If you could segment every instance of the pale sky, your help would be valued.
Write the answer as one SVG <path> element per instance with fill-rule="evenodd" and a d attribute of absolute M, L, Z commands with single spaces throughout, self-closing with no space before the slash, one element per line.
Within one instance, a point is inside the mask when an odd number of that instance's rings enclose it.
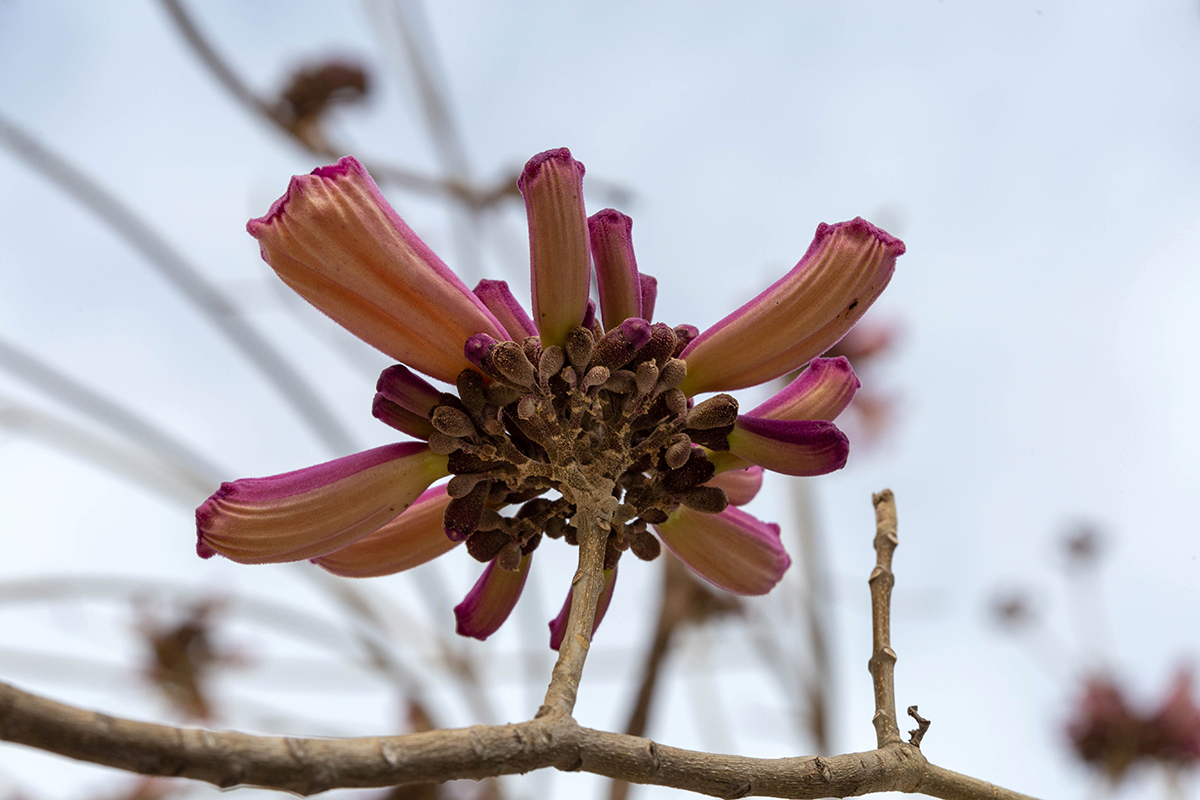
<path fill-rule="evenodd" d="M 835 746 L 842 751 L 873 747 L 866 578 L 873 563 L 871 492 L 895 489 L 901 519 L 893 626 L 898 700 L 934 720 L 923 751 L 940 765 L 1043 797 L 1085 798 L 1090 778 L 1069 759 L 1062 731 L 1079 674 L 1107 663 L 1145 700 L 1160 698 L 1174 669 L 1200 655 L 1200 535 L 1193 506 L 1199 497 L 1200 299 L 1200 7 L 1194 2 L 1095 3 L 918 1 L 761 3 L 734 13 L 723 3 L 428 3 L 429 29 L 474 177 L 492 183 L 548 147 L 567 146 L 586 165 L 589 212 L 615 201 L 605 185 L 626 188 L 640 269 L 659 278 L 658 320 L 706 327 L 771 283 L 803 254 L 818 223 L 866 216 L 907 242 L 891 285 L 868 318 L 902 327 L 895 356 L 862 378 L 899 401 L 896 427 L 874 448 L 854 441 L 848 468 L 812 482 L 831 581 L 836 676 Z M 158 3 L 0 2 L 0 112 L 114 192 L 225 290 L 234 293 L 367 448 L 393 439 L 368 413 L 375 373 L 389 362 L 278 293 L 243 225 L 317 163 L 230 100 L 183 45 Z M 260 376 L 121 239 L 6 150 L 0 150 L 0 336 L 130 406 L 200 451 L 232 478 L 283 472 L 332 457 Z M 204 588 L 226 580 L 245 592 L 323 607 L 319 594 L 293 571 L 196 560 L 191 511 L 24 436 L 0 429 L 0 525 L 7 547 L 0 578 L 69 574 L 131 575 Z M 191 2 L 199 24 L 257 90 L 276 90 L 295 64 L 338 53 L 362 59 L 378 80 L 369 105 L 337 114 L 332 129 L 354 155 L 377 155 L 431 174 L 439 168 L 410 83 L 388 44 L 387 3 L 241 2 Z M 760 673 L 748 672 L 737 631 L 717 629 L 685 652 L 720 662 L 714 679 L 684 663 L 652 734 L 665 743 L 769 756 L 807 753 Z M 629 561 L 610 613 L 626 622 L 601 628 L 578 717 L 589 726 L 619 727 L 636 646 L 655 613 L 656 570 Z M 527 298 L 524 221 L 518 203 L 489 215 L 483 263 L 461 251 L 445 203 L 387 189 L 401 214 L 468 282 L 502 276 Z M 4 648 L 118 658 L 119 616 L 8 606 Z M 1094 522 L 1108 537 L 1100 607 L 1083 613 L 1111 623 L 1078 642 L 1058 540 L 1077 521 Z M 483 651 L 513 666 L 560 606 L 574 556 L 560 545 L 540 560 L 529 603 Z M 989 599 L 1012 587 L 1028 587 L 1071 655 L 1043 663 L 987 622 Z M 55 677 L 0 654 L 0 678 L 111 712 L 159 714 L 153 696 L 131 684 L 111 690 Z M 40 773 L 47 760 L 0 746 L 1 790 L 31 782 L 58 796 L 79 796 L 99 779 L 81 771 L 57 784 Z M 451 590 L 440 609 L 421 583 L 385 578 L 377 588 L 407 602 L 420 593 L 451 627 L 450 608 L 479 572 L 463 553 L 435 567 Z M 710 679 L 721 685 L 727 731 L 696 734 L 694 699 Z M 787 526 L 794 519 L 786 481 L 774 479 L 748 510 Z M 327 692 L 321 697 L 356 704 L 340 734 L 390 724 L 391 711 Z M 505 682 L 499 717 L 527 717 L 540 686 Z M 47 398 L 0 372 L 0 398 L 43 405 Z M 259 700 L 253 680 L 231 687 L 250 709 Z M 570 775 L 540 785 L 560 792 L 592 779 Z M 1122 796 L 1150 796 L 1152 781 L 1132 784 Z M 338 719 L 317 703 L 299 718 Z M 456 725 L 479 721 L 452 707 Z M 529 668 L 549 670 L 540 650 Z"/>

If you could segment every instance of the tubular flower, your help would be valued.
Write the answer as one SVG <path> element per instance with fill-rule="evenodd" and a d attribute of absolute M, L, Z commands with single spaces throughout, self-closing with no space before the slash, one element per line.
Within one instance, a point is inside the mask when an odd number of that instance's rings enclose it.
<path fill-rule="evenodd" d="M 577 513 L 584 502 L 616 502 L 603 516 L 605 584 L 595 624 L 611 599 L 619 560 L 626 551 L 650 561 L 666 546 L 699 575 L 732 592 L 761 595 L 777 584 L 790 563 L 775 526 L 740 510 L 759 490 L 764 469 L 795 475 L 820 475 L 845 465 L 847 440 L 832 423 L 859 386 L 846 360 L 815 358 L 849 330 L 887 283 L 904 244 L 860 219 L 818 228 L 815 242 L 798 265 L 771 288 L 708 330 L 652 322 L 658 282 L 637 270 L 629 218 L 609 208 L 587 218 L 582 199 L 583 166 L 562 148 L 533 157 L 519 180 L 529 219 L 533 313 L 527 313 L 504 281 L 484 281 L 470 292 L 395 214 L 359 163 L 350 157 L 292 181 L 287 194 L 247 229 L 259 240 L 264 258 L 282 279 L 341 325 L 400 362 L 381 374 L 372 408 L 377 419 L 421 441 L 388 446 L 287 475 L 227 483 L 197 511 L 198 552 L 253 563 L 310 559 L 339 576 L 368 577 L 409 569 L 465 542 L 468 554 L 488 566 L 456 611 L 458 633 L 484 640 L 498 629 L 519 599 L 535 551 L 545 536 L 578 545 Z M 759 384 L 807 365 L 794 382 L 746 416 L 728 394 L 697 395 Z M 558 647 L 566 628 L 570 594 L 563 611 L 551 624 L 551 646 Z M 439 391 L 415 372 L 454 384 L 454 393 Z M 599 288 L 599 306 L 587 298 L 594 270 Z M 447 474 L 448 484 L 427 488 Z"/>

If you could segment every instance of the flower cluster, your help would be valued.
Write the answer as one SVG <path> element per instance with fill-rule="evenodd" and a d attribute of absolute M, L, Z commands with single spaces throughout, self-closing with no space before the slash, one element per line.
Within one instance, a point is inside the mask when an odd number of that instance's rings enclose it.
<path fill-rule="evenodd" d="M 1193 698 L 1191 673 L 1182 670 L 1176 674 L 1167 696 L 1156 710 L 1144 714 L 1130 707 L 1121 689 L 1110 678 L 1092 677 L 1087 680 L 1074 717 L 1068 725 L 1068 734 L 1077 754 L 1085 761 L 1103 770 L 1113 782 L 1120 780 L 1134 764 L 1144 760 L 1154 760 L 1173 767 L 1193 766 L 1200 762 L 1200 710 Z"/>
<path fill-rule="evenodd" d="M 226 483 L 197 510 L 198 552 L 250 564 L 309 559 L 335 574 L 352 577 L 383 576 L 419 565 L 464 542 L 469 555 L 489 565 L 456 612 L 458 633 L 484 639 L 501 626 L 521 592 L 534 552 L 545 536 L 577 544 L 577 510 L 586 497 L 608 532 L 604 589 L 596 623 L 610 599 L 622 553 L 653 560 L 663 544 L 702 577 L 732 592 L 761 595 L 777 584 L 789 564 L 777 527 L 738 509 L 758 492 L 764 468 L 789 475 L 820 475 L 843 467 L 849 444 L 832 421 L 852 399 L 859 383 L 845 358 L 817 358 L 846 334 L 887 285 L 904 244 L 861 219 L 819 227 L 809 251 L 793 269 L 754 299 L 707 330 L 653 321 L 657 282 L 636 268 L 629 217 L 609 208 L 587 217 L 582 198 L 583 165 L 562 148 L 533 157 L 518 180 L 528 214 L 532 280 L 532 317 L 503 282 L 484 280 L 471 292 L 393 211 L 361 165 L 351 157 L 293 180 L 286 195 L 249 227 L 268 263 L 291 288 L 354 334 L 401 363 L 382 372 L 373 407 L 375 417 L 418 440 L 385 446 L 296 472 Z M 792 383 L 746 415 L 727 392 L 769 381 L 808 364 Z M 551 627 L 552 646 L 558 647 L 570 599 Z M 455 386 L 455 392 L 440 391 L 415 373 Z M 593 273 L 599 305 L 589 299 Z"/>

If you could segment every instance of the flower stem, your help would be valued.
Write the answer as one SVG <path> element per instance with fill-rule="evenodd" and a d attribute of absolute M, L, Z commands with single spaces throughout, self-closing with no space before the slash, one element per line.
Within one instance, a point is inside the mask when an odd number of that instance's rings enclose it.
<path fill-rule="evenodd" d="M 603 567 L 610 520 L 616 503 L 609 488 L 579 493 L 575 500 L 576 512 L 572 520 L 578 531 L 579 556 L 578 567 L 572 582 L 572 599 L 567 628 L 543 703 L 537 714 L 539 718 L 547 715 L 568 716 L 572 714 L 584 665 L 590 645 L 597 604 L 605 583 Z"/>

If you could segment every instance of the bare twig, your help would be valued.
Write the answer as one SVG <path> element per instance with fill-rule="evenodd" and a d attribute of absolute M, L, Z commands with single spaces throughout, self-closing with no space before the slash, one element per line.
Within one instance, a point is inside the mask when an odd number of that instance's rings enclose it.
<path fill-rule="evenodd" d="M 202 271 L 190 263 L 162 237 L 102 187 L 30 136 L 0 116 L 0 143 L 107 223 L 150 263 L 168 282 L 230 340 L 279 392 L 331 451 L 342 454 L 358 449 L 355 440 L 309 385 L 275 348 L 241 315 L 235 302 L 204 277 Z"/>
<path fill-rule="evenodd" d="M 113 441 L 50 413 L 0 396 L 0 426 L 42 441 L 85 461 L 124 477 L 181 505 L 191 505 L 211 491 L 212 481 L 210 476 L 177 461 L 167 461 L 124 444 Z"/>
<path fill-rule="evenodd" d="M 100 394 L 30 354 L 0 339 L 0 368 L 18 377 L 78 412 L 94 420 L 165 462 L 178 465 L 178 469 L 206 478 L 215 483 L 225 471 L 193 449 L 118 402 Z"/>
<path fill-rule="evenodd" d="M 931 723 L 930 720 L 926 719 L 919 715 L 917 705 L 908 706 L 907 712 L 918 724 L 918 728 L 909 732 L 910 734 L 910 744 L 918 748 Z"/>
<path fill-rule="evenodd" d="M 179 0 L 162 0 L 162 4 L 187 43 L 219 82 L 245 107 L 268 122 L 310 153 L 328 159 L 335 159 L 345 154 L 344 148 L 325 142 L 324 137 L 294 126 L 270 104 L 259 97 L 237 74 L 228 63 L 206 39 Z M 492 187 L 480 189 L 460 180 L 440 180 L 409 169 L 371 159 L 361 159 L 375 180 L 409 190 L 458 201 L 480 208 L 492 205 L 505 198 L 519 196 L 514 176 L 509 176 Z"/>
<path fill-rule="evenodd" d="M 869 578 L 872 606 L 873 653 L 868 665 L 873 680 L 876 710 L 872 721 L 877 731 L 877 741 L 880 748 L 901 741 L 895 709 L 894 670 L 896 655 L 890 644 L 890 600 L 894 577 L 891 569 L 892 555 L 898 543 L 894 496 L 890 489 L 885 489 L 872 497 L 876 512 L 876 533 L 874 544 L 877 555 L 877 563 Z"/>

